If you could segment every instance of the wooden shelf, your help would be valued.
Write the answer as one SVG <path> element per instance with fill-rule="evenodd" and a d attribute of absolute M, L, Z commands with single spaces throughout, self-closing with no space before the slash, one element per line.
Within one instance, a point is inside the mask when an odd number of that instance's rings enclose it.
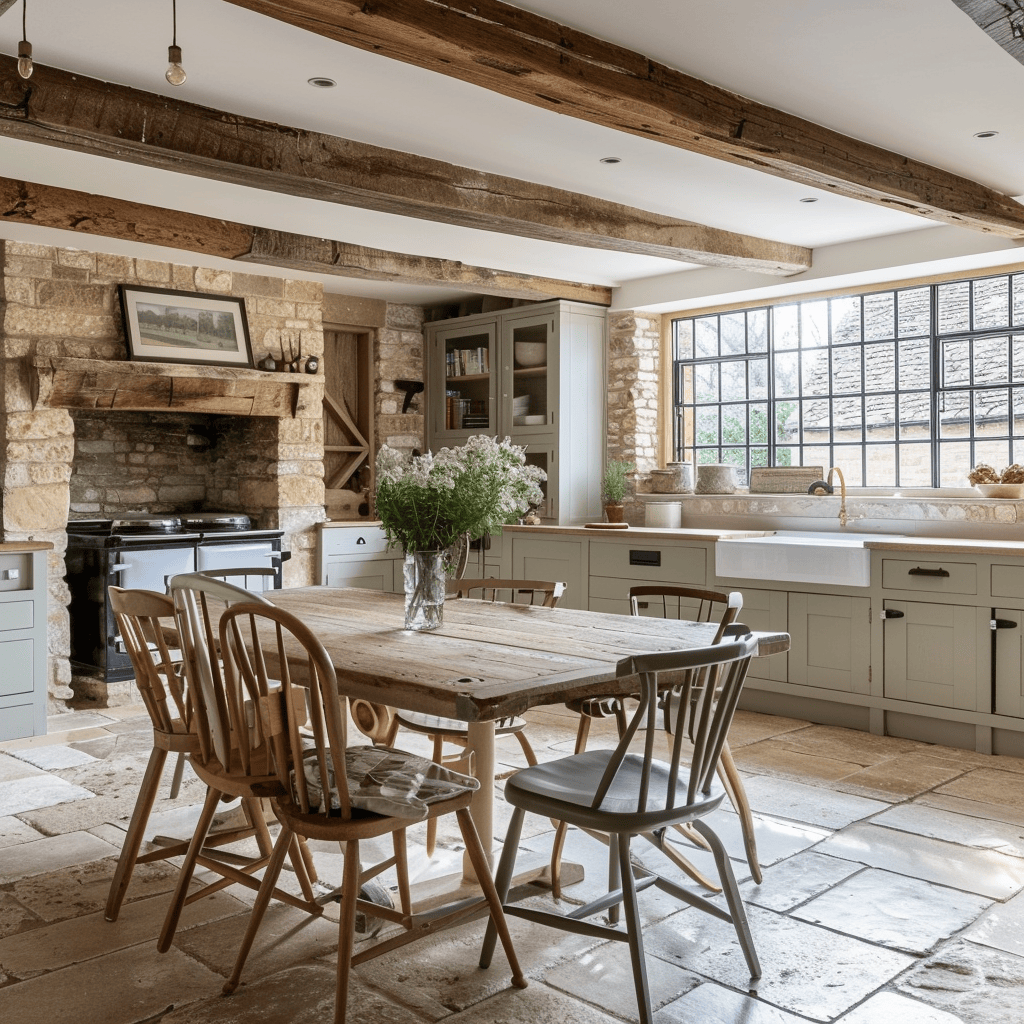
<path fill-rule="evenodd" d="M 101 360 L 69 357 L 36 357 L 30 364 L 35 408 L 89 409 L 100 410 L 186 412 L 243 416 L 290 417 L 311 411 L 322 402 L 323 376 L 287 373 L 272 373 L 244 368 L 203 365 Z"/>
<path fill-rule="evenodd" d="M 548 367 L 544 364 L 544 366 L 515 368 L 513 371 L 514 376 L 531 377 L 540 377 L 546 375 L 548 371 Z"/>
<path fill-rule="evenodd" d="M 445 379 L 449 385 L 459 382 L 467 383 L 472 382 L 486 381 L 490 379 L 490 374 L 463 374 L 465 375 L 450 376 Z"/>

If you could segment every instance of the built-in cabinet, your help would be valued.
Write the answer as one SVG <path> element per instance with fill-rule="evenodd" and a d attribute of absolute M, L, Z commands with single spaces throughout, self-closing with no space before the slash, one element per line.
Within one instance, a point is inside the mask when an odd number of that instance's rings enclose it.
<path fill-rule="evenodd" d="M 0 741 L 46 734 L 47 665 L 47 555 L 52 546 L 48 544 L 15 545 L 0 545 Z"/>
<path fill-rule="evenodd" d="M 375 524 L 345 523 L 327 523 L 319 525 L 317 580 L 321 585 L 337 587 L 353 587 L 376 590 L 388 593 L 401 593 L 404 589 L 403 573 L 402 569 L 404 558 L 389 547 L 383 528 Z"/>
<path fill-rule="evenodd" d="M 484 433 L 502 438 L 508 436 L 527 449 L 527 460 L 547 473 L 544 503 L 537 511 L 543 520 L 554 523 L 580 523 L 601 518 L 600 487 L 603 467 L 606 381 L 605 366 L 606 314 L 602 307 L 562 301 L 554 301 L 425 325 L 426 357 L 426 442 L 430 449 L 463 444 L 473 434 Z"/>

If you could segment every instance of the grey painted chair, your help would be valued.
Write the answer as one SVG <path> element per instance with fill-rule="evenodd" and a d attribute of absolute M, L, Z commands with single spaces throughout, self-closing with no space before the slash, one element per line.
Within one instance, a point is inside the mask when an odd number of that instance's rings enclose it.
<path fill-rule="evenodd" d="M 637 656 L 620 662 L 616 673 L 631 684 L 624 692 L 638 693 L 639 704 L 614 750 L 591 750 L 523 769 L 506 781 L 505 799 L 514 807 L 495 881 L 501 900 L 506 902 L 526 811 L 572 823 L 585 831 L 609 834 L 617 859 L 617 871 L 607 893 L 567 915 L 531 907 L 505 905 L 505 914 L 598 939 L 628 942 L 641 1024 L 653 1023 L 637 894 L 653 885 L 683 902 L 733 924 L 752 978 L 760 977 L 760 967 L 733 871 L 723 842 L 703 819 L 720 806 L 725 792 L 714 786 L 718 762 L 757 640 L 749 637 L 691 650 Z M 631 840 L 637 836 L 652 838 L 670 826 L 689 822 L 709 844 L 719 873 L 727 909 L 632 861 Z M 675 725 L 671 764 L 654 760 L 654 743 L 658 713 L 658 675 L 665 672 L 684 673 L 674 713 Z M 586 918 L 622 906 L 626 929 L 592 922 Z M 497 933 L 489 925 L 481 952 L 480 967 L 489 966 Z M 646 729 L 643 753 L 629 751 L 630 743 L 640 727 Z M 689 766 L 682 763 L 683 736 L 689 737 L 693 748 Z"/>

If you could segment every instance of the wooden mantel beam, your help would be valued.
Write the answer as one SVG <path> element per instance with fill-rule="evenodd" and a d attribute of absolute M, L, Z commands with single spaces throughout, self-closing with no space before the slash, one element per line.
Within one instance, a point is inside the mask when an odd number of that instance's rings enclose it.
<path fill-rule="evenodd" d="M 297 235 L 77 191 L 0 177 L 0 222 L 22 223 L 185 250 L 245 263 L 261 264 L 338 276 L 454 288 L 484 294 L 541 301 L 558 297 L 610 306 L 612 290 L 604 286 L 533 277 L 441 259 L 389 252 L 326 239 Z"/>
<path fill-rule="evenodd" d="M 38 65 L 27 83 L 17 76 L 13 58 L 0 55 L 0 134 L 95 155 L 301 197 L 478 229 L 569 244 L 782 275 L 797 273 L 811 266 L 809 249 L 717 229 L 566 191 L 318 133 L 243 117 Z"/>
<path fill-rule="evenodd" d="M 1024 236 L 1024 207 L 1011 198 L 978 183 L 866 143 L 728 92 L 636 53 L 497 0 L 227 0 L 233 4 L 340 42 L 443 74 L 546 109 L 862 200 L 943 222 L 1014 238 Z"/>

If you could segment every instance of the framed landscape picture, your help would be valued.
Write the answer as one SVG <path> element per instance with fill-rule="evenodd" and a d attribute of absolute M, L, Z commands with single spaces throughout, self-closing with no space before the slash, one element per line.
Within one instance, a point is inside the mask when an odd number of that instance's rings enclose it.
<path fill-rule="evenodd" d="M 168 362 L 253 367 L 253 359 L 243 298 L 121 285 L 119 289 L 130 359 L 139 361 Z"/>

